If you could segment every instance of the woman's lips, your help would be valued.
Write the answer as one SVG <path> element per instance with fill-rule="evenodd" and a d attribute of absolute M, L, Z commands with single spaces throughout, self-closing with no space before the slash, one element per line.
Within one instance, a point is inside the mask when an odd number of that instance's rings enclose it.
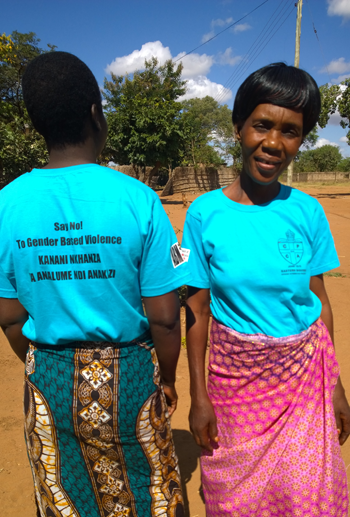
<path fill-rule="evenodd" d="M 279 166 L 281 162 L 279 161 L 275 162 L 261 159 L 256 158 L 255 160 L 257 164 L 258 168 L 264 171 L 270 171 L 274 170 L 279 167 Z"/>

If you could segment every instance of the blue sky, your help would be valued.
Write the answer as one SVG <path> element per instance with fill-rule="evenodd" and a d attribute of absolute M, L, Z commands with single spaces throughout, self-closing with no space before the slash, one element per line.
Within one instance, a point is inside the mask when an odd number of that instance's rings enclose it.
<path fill-rule="evenodd" d="M 269 0 L 250 15 L 245 16 L 265 0 L 99 0 L 13 0 L 9 2 L 1 1 L 0 32 L 8 34 L 15 30 L 22 32 L 35 32 L 40 39 L 43 47 L 48 43 L 57 45 L 58 49 L 71 52 L 81 58 L 92 70 L 101 86 L 111 70 L 118 74 L 131 73 L 142 66 L 145 58 L 155 55 L 161 62 L 169 58 L 180 59 L 183 55 L 235 22 L 236 24 L 183 59 L 185 77 L 188 81 L 187 97 L 211 95 L 221 102 L 226 102 L 231 108 L 237 88 L 249 73 L 270 62 L 283 61 L 294 64 L 296 0 Z M 301 36 L 301 49 L 300 66 L 313 75 L 319 85 L 329 82 L 337 83 L 350 75 L 350 0 L 304 0 Z M 350 156 L 350 147 L 346 142 L 346 131 L 339 126 L 339 116 L 335 114 L 326 128 L 319 131 L 319 145 L 331 142 L 339 146 L 344 156 Z M 317 29 L 318 41 L 313 28 Z"/>

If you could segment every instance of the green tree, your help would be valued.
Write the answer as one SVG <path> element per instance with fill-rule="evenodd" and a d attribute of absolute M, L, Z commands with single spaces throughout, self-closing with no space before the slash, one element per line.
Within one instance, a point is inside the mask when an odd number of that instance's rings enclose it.
<path fill-rule="evenodd" d="M 28 63 L 37 56 L 45 52 L 55 50 L 54 46 L 48 45 L 48 50 L 43 50 L 38 46 L 40 41 L 33 32 L 27 33 L 21 33 L 14 31 L 11 35 L 1 34 L 0 39 L 0 174 L 6 177 L 6 182 L 34 167 L 41 166 L 47 161 L 47 152 L 44 140 L 34 129 L 26 111 L 23 99 L 21 84 L 22 77 Z"/>
<path fill-rule="evenodd" d="M 321 99 L 321 110 L 319 118 L 318 123 L 321 128 L 324 128 L 327 124 L 329 120 L 330 115 L 334 114 L 337 109 L 337 97 L 339 96 L 340 90 L 339 85 L 331 85 L 325 84 L 319 88 Z"/>
<path fill-rule="evenodd" d="M 103 157 L 106 161 L 111 160 L 121 165 L 128 164 L 133 164 L 141 166 L 163 166 L 172 167 L 178 165 L 180 158 L 180 153 L 183 137 L 181 121 L 181 113 L 182 105 L 176 100 L 187 91 L 185 87 L 186 82 L 181 79 L 182 64 L 176 65 L 170 60 L 160 67 L 157 59 L 153 57 L 150 61 L 145 60 L 145 69 L 134 73 L 133 77 L 112 75 L 111 81 L 105 79 L 103 95 L 106 101 L 106 114 L 109 127 L 109 133 Z"/>
<path fill-rule="evenodd" d="M 210 96 L 202 98 L 196 98 L 183 101 L 183 123 L 185 138 L 183 150 L 183 164 L 188 165 L 197 165 L 198 163 L 219 165 L 231 159 L 232 155 L 239 149 L 236 145 L 233 138 L 233 130 L 231 118 L 231 111 L 227 105 L 222 106 Z"/>
<path fill-rule="evenodd" d="M 233 165 L 234 169 L 240 172 L 242 169 L 243 162 L 242 155 L 241 147 L 239 142 L 235 140 L 230 148 L 230 154 L 232 158 L 233 162 Z"/>
<path fill-rule="evenodd" d="M 340 84 L 346 87 L 341 93 L 341 95 L 338 99 L 338 109 L 341 117 L 340 126 L 345 129 L 348 128 L 347 137 L 348 141 L 348 145 L 350 145 L 350 78 L 347 78 Z"/>
<path fill-rule="evenodd" d="M 329 172 L 339 170 L 339 165 L 342 159 L 342 156 L 339 150 L 339 148 L 331 145 L 325 145 L 316 149 L 301 152 L 295 165 L 296 172 Z"/>
<path fill-rule="evenodd" d="M 347 78 L 338 85 L 334 85 L 330 86 L 327 84 L 320 87 L 321 101 L 321 112 L 318 123 L 323 128 L 327 125 L 330 115 L 334 114 L 338 110 L 341 117 L 340 124 L 344 129 L 348 128 L 347 139 L 350 146 L 350 78 Z"/>
<path fill-rule="evenodd" d="M 304 139 L 303 144 L 303 146 L 307 149 L 311 149 L 309 148 L 314 147 L 319 137 L 319 136 L 317 132 L 317 126 L 315 126 Z"/>
<path fill-rule="evenodd" d="M 344 158 L 339 162 L 338 171 L 343 172 L 350 172 L 350 157 L 345 157 L 347 158 Z"/>

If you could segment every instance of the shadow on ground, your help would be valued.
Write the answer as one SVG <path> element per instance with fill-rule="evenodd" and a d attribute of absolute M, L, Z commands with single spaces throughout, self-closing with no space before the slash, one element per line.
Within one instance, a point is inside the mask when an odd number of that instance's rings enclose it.
<path fill-rule="evenodd" d="M 196 470 L 200 455 L 200 449 L 195 442 L 190 432 L 186 430 L 173 429 L 173 436 L 175 445 L 175 449 L 179 460 L 179 464 L 181 475 L 182 486 L 185 508 L 185 516 L 189 517 L 189 504 L 186 484 L 190 481 L 193 472 Z M 198 487 L 200 495 L 203 501 L 202 486 Z"/>
<path fill-rule="evenodd" d="M 350 192 L 348 193 L 326 193 L 322 192 L 313 197 L 319 198 L 323 198 L 328 199 L 326 198 L 333 199 L 339 198 L 341 197 L 350 196 Z"/>
<path fill-rule="evenodd" d="M 183 201 L 169 200 L 162 198 L 160 198 L 161 203 L 164 205 L 183 205 Z M 188 200 L 186 202 L 188 206 L 193 202 Z"/>

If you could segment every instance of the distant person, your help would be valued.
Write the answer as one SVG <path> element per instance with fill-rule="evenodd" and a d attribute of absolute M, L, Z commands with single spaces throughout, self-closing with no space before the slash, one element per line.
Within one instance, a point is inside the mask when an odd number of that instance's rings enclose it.
<path fill-rule="evenodd" d="M 169 418 L 176 408 L 175 371 L 180 348 L 179 302 L 176 289 L 189 279 L 173 230 L 156 193 L 136 180 L 96 164 L 107 138 L 107 125 L 102 109 L 100 89 L 92 73 L 80 59 L 66 52 L 52 52 L 40 56 L 29 64 L 23 78 L 23 97 L 34 127 L 45 138 L 50 156 L 48 165 L 18 178 L 0 192 L 0 323 L 12 347 L 21 360 L 26 362 L 25 387 L 25 435 L 40 516 L 101 517 L 141 517 L 164 515 L 184 516 L 180 478 Z"/>
<path fill-rule="evenodd" d="M 320 110 L 320 96 L 315 80 L 302 70 L 278 62 L 263 68 L 250 75 L 238 89 L 232 115 L 236 136 L 242 147 L 243 168 L 240 176 L 228 187 L 201 196 L 189 208 L 184 229 L 183 246 L 191 249 L 189 265 L 192 274 L 187 309 L 187 341 L 191 386 L 190 425 L 196 441 L 204 449 L 201 460 L 202 478 L 207 513 L 209 517 L 347 516 L 348 496 L 346 473 L 339 446 L 350 434 L 350 410 L 340 379 L 333 343 L 333 322 L 331 306 L 324 286 L 323 273 L 340 265 L 327 219 L 318 201 L 299 191 L 281 184 L 277 180 L 295 157 L 305 137 L 316 124 Z M 208 387 L 205 382 L 205 361 L 211 300 L 213 319 L 211 324 Z"/>

